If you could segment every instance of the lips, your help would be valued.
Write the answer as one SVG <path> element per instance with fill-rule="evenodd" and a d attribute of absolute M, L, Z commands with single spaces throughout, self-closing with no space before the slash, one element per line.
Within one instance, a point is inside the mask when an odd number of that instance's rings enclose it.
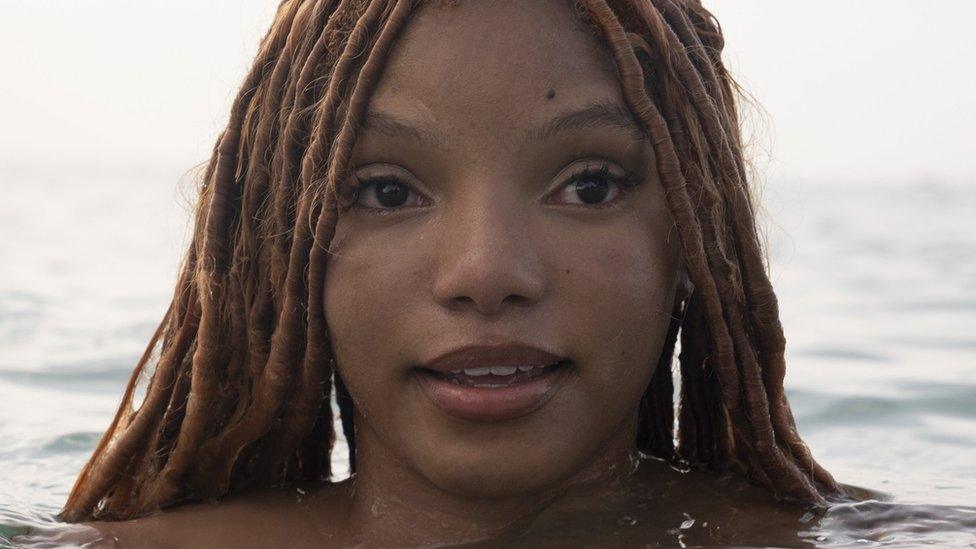
<path fill-rule="evenodd" d="M 429 370 L 432 374 L 441 379 L 452 382 L 456 385 L 471 387 L 497 388 L 511 386 L 518 383 L 522 383 L 547 373 L 558 367 L 558 363 L 548 365 L 526 366 L 496 366 L 461 369 L 448 372 L 440 372 Z"/>
<path fill-rule="evenodd" d="M 502 421 L 528 414 L 544 405 L 558 389 L 564 373 L 572 365 L 571 361 L 538 348 L 522 344 L 495 345 L 473 345 L 455 349 L 417 367 L 416 374 L 424 391 L 436 407 L 450 415 L 465 419 L 483 421 Z"/>

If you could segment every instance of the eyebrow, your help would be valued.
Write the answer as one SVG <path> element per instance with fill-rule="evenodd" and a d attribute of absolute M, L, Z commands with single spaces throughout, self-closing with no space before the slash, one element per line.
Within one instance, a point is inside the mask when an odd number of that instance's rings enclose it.
<path fill-rule="evenodd" d="M 634 120 L 628 108 L 615 102 L 595 102 L 579 109 L 564 111 L 538 127 L 524 131 L 522 136 L 523 142 L 534 141 L 547 141 L 562 133 L 566 133 L 575 130 L 609 127 L 627 130 L 637 139 L 644 139 L 647 135 Z M 413 125 L 389 113 L 373 110 L 362 119 L 360 126 L 363 130 L 371 130 L 389 137 L 408 137 L 423 145 L 443 147 L 444 142 L 439 135 L 427 128 Z"/>
<path fill-rule="evenodd" d="M 423 127 L 417 127 L 391 114 L 380 111 L 372 111 L 363 118 L 359 128 L 363 130 L 372 130 L 383 135 L 393 138 L 405 136 L 414 140 L 423 145 L 430 145 L 443 148 L 443 141 L 435 132 Z"/>
<path fill-rule="evenodd" d="M 645 133 L 634 120 L 628 108 L 615 102 L 594 102 L 581 109 L 563 112 L 537 128 L 529 130 L 525 133 L 524 140 L 545 141 L 551 139 L 559 134 L 574 130 L 589 129 L 600 127 L 608 127 L 621 129 L 629 131 L 636 137 L 640 139 L 645 137 Z"/>

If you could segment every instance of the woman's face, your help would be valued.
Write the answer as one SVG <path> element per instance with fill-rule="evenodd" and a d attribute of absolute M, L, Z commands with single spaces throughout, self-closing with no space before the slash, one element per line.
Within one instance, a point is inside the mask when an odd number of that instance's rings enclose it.
<path fill-rule="evenodd" d="M 326 277 L 325 312 L 338 369 L 355 402 L 359 471 L 380 463 L 461 496 L 494 497 L 532 492 L 574 477 L 611 444 L 633 437 L 637 406 L 660 355 L 674 299 L 678 267 L 678 248 L 650 144 L 637 128 L 623 100 L 612 60 L 577 18 L 568 1 L 508 0 L 430 4 L 412 17 L 391 54 L 371 101 L 349 168 L 361 187 L 355 206 L 340 214 Z M 486 346 L 437 363 L 431 360 L 471 345 Z M 512 344 L 535 347 L 553 356 L 532 354 Z"/>

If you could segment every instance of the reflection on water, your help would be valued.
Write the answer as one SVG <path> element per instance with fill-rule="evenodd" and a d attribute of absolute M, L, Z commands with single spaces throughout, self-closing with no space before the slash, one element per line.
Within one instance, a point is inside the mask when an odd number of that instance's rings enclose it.
<path fill-rule="evenodd" d="M 867 501 L 862 503 L 836 505 L 808 531 L 801 531 L 800 537 L 820 547 L 862 547 L 881 544 L 886 547 L 915 547 L 922 543 L 943 547 L 976 547 L 976 507 L 901 504 L 887 502 Z"/>
<path fill-rule="evenodd" d="M 858 187 L 767 188 L 764 202 L 770 222 L 768 237 L 774 282 L 778 290 L 789 343 L 787 387 L 800 429 L 817 456 L 840 480 L 890 493 L 892 501 L 838 505 L 822 516 L 801 514 L 791 528 L 796 545 L 833 547 L 900 546 L 976 546 L 976 381 L 976 186 Z M 0 173 L 4 197 L 0 204 L 0 257 L 4 258 L 0 278 L 0 441 L 0 540 L 49 521 L 64 500 L 76 474 L 110 420 L 130 370 L 166 307 L 182 247 L 186 215 L 177 202 L 171 177 L 148 173 L 122 173 L 79 181 L 76 174 Z M 696 542 L 690 534 L 703 526 L 690 517 L 672 525 L 690 547 Z"/>

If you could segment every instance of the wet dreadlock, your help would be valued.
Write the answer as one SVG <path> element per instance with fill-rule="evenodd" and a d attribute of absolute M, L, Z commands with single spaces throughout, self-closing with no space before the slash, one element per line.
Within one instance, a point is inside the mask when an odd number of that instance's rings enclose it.
<path fill-rule="evenodd" d="M 203 176 L 193 235 L 170 306 L 133 373 L 117 415 L 76 482 L 61 515 L 66 521 L 130 518 L 185 501 L 215 498 L 252 487 L 329 479 L 334 430 L 330 400 L 335 382 L 344 433 L 353 449 L 352 403 L 333 367 L 322 306 L 324 275 L 357 128 L 392 44 L 421 0 L 283 0 L 240 90 Z M 658 170 L 680 239 L 693 293 L 678 304 L 658 367 L 641 401 L 637 445 L 646 453 L 694 466 L 736 470 L 784 498 L 821 503 L 841 490 L 830 475 L 816 463 L 800 437 L 783 391 L 785 342 L 776 299 L 766 272 L 742 153 L 736 102 L 738 90 L 721 61 L 723 38 L 717 22 L 696 0 L 577 0 L 578 13 L 610 48 L 628 107 L 653 143 Z M 672 356 L 680 333 L 680 396 L 676 423 Z M 136 389 L 150 364 L 153 370 L 142 402 L 134 409 Z"/>

